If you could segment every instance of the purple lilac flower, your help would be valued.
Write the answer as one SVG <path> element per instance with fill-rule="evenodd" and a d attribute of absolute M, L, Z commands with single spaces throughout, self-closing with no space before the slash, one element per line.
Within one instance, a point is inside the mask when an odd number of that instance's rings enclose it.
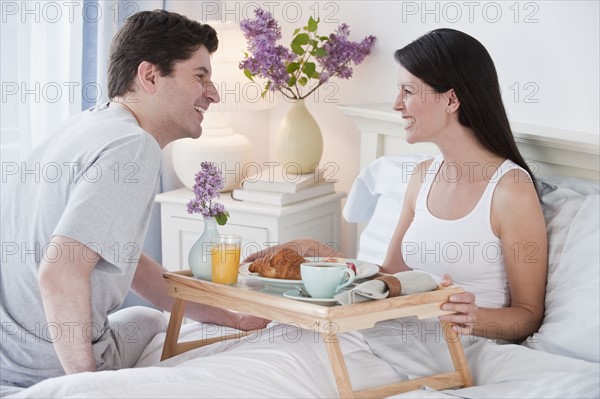
<path fill-rule="evenodd" d="M 249 51 L 254 55 L 248 57 L 240 63 L 240 68 L 249 70 L 253 75 L 270 80 L 272 83 L 271 90 L 277 90 L 287 85 L 290 76 L 286 68 L 286 64 L 294 60 L 295 56 L 290 50 L 283 46 L 276 44 L 277 40 L 281 38 L 281 29 L 270 13 L 258 8 L 255 12 L 256 19 L 252 20 L 244 20 L 240 22 L 240 27 L 248 42 Z"/>
<path fill-rule="evenodd" d="M 323 69 L 320 78 L 321 83 L 326 82 L 330 77 L 337 76 L 344 79 L 349 79 L 352 75 L 352 69 L 350 65 L 351 60 L 357 65 L 361 63 L 367 55 L 369 55 L 374 45 L 376 39 L 372 35 L 367 37 L 360 42 L 354 42 L 347 40 L 350 33 L 349 26 L 343 23 L 336 31 L 329 36 L 330 40 L 324 43 L 323 47 L 327 52 L 327 56 L 319 57 L 316 60 Z"/>
<path fill-rule="evenodd" d="M 202 162 L 200 171 L 195 176 L 195 182 L 193 189 L 195 197 L 188 202 L 187 207 L 187 212 L 191 214 L 194 213 L 200 213 L 204 218 L 213 217 L 226 212 L 223 204 L 212 202 L 212 199 L 220 197 L 219 191 L 224 187 L 224 180 L 219 169 L 215 163 L 207 162 Z"/>
<path fill-rule="evenodd" d="M 350 32 L 348 25 L 343 24 L 325 40 L 312 32 L 313 42 L 321 43 L 323 47 L 312 47 L 302 48 L 304 54 L 298 55 L 286 47 L 277 44 L 277 40 L 281 39 L 281 29 L 270 13 L 259 8 L 255 12 L 256 18 L 252 20 L 243 20 L 239 25 L 247 40 L 249 53 L 244 60 L 240 63 L 239 67 L 248 71 L 250 75 L 268 80 L 268 89 L 272 91 L 278 90 L 285 96 L 291 99 L 299 99 L 307 97 L 330 78 L 336 76 L 348 80 L 352 75 L 351 61 L 356 65 L 360 64 L 371 51 L 376 41 L 375 36 L 368 36 L 360 42 L 353 42 L 348 39 Z M 301 71 L 313 55 L 321 69 L 318 73 L 319 83 L 307 93 L 302 94 L 300 87 L 306 83 L 297 84 L 301 72 L 293 72 L 293 76 L 287 70 L 288 65 L 293 62 L 297 63 L 295 71 Z M 325 54 L 314 55 L 317 48 L 325 50 Z"/>

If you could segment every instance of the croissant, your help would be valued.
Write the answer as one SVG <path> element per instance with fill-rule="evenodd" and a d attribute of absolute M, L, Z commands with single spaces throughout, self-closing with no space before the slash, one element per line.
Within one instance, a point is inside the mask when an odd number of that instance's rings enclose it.
<path fill-rule="evenodd" d="M 265 256 L 254 261 L 249 267 L 249 272 L 258 273 L 264 277 L 278 279 L 301 280 L 300 265 L 308 261 L 297 253 L 297 252 L 290 248 L 284 248 L 270 255 Z"/>

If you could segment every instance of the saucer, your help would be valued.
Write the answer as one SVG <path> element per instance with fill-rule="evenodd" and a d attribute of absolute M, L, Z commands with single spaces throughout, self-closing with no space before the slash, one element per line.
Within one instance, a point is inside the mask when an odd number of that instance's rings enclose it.
<path fill-rule="evenodd" d="M 295 290 L 290 290 L 283 292 L 283 296 L 292 299 L 302 301 L 324 306 L 334 306 L 338 304 L 337 300 L 333 298 L 316 298 L 301 296 L 297 289 L 293 289 Z"/>
<path fill-rule="evenodd" d="M 300 280 L 296 280 L 278 279 L 262 277 L 257 273 L 249 272 L 250 262 L 241 263 L 239 270 L 240 275 L 241 275 L 255 279 L 259 281 L 269 288 L 269 290 L 281 292 L 293 289 L 295 286 L 303 284 Z M 320 257 L 306 257 L 307 260 L 316 262 L 339 263 L 344 264 L 342 263 L 350 262 L 354 264 L 357 270 L 357 274 L 355 280 L 358 280 L 370 277 L 379 272 L 379 267 L 375 264 L 354 259 L 340 258 L 334 258 L 330 257 L 326 258 Z"/>

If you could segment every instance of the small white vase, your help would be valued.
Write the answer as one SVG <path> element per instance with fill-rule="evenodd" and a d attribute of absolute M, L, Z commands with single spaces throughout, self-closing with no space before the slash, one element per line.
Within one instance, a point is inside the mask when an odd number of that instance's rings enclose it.
<path fill-rule="evenodd" d="M 323 150 L 323 140 L 321 131 L 316 121 L 312 116 L 306 107 L 304 99 L 296 101 L 278 127 L 276 134 L 275 146 L 279 161 L 286 170 L 287 174 L 297 172 L 302 174 L 311 173 L 317 168 L 321 158 Z M 290 167 L 294 165 L 297 167 Z"/>
<path fill-rule="evenodd" d="M 204 230 L 202 233 L 192 246 L 188 256 L 188 261 L 190 269 L 195 277 L 205 280 L 211 281 L 212 275 L 211 250 L 213 243 L 213 237 L 219 234 L 217 228 L 217 223 L 214 217 L 204 219 Z"/>

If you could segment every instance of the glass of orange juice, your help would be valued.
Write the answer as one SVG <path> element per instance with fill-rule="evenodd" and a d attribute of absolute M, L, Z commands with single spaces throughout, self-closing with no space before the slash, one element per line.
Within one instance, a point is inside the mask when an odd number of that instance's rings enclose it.
<path fill-rule="evenodd" d="M 233 285 L 237 284 L 240 260 L 241 246 L 241 236 L 237 235 L 217 235 L 213 237 L 214 244 L 211 250 L 212 274 L 212 282 L 222 284 Z"/>

